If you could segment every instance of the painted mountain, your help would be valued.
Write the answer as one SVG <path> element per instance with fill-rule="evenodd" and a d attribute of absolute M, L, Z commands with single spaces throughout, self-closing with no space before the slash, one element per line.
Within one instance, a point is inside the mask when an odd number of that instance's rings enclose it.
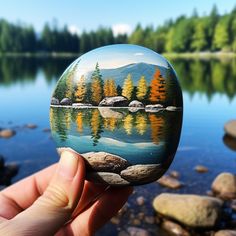
<path fill-rule="evenodd" d="M 132 75 L 132 79 L 136 87 L 141 76 L 146 76 L 144 77 L 148 80 L 152 80 L 156 69 L 160 69 L 161 75 L 165 78 L 168 69 L 164 67 L 158 66 L 152 64 L 142 63 L 134 63 L 136 64 L 131 64 L 121 67 L 114 69 L 100 69 L 100 71 L 102 75 L 103 80 L 109 79 L 111 78 L 115 79 L 117 85 L 122 85 L 125 79 L 129 73 Z M 93 72 L 94 71 L 91 71 L 86 74 L 87 79 L 90 79 Z"/>

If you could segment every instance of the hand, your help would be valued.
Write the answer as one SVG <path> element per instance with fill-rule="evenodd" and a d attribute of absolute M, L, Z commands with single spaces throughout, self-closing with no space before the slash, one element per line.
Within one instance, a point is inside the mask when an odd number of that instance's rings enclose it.
<path fill-rule="evenodd" d="M 0 235 L 35 236 L 60 235 L 91 235 L 111 218 L 123 205 L 127 200 L 132 191 L 131 187 L 113 188 L 100 185 L 96 185 L 91 182 L 85 181 L 85 167 L 83 159 L 77 154 L 73 152 L 65 151 L 61 155 L 59 163 L 51 166 L 7 188 L 0 192 Z"/>

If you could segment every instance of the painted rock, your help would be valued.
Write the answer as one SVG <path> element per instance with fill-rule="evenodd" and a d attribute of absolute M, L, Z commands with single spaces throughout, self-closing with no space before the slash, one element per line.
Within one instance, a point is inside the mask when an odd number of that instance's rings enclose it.
<path fill-rule="evenodd" d="M 65 148 L 70 148 L 79 153 L 84 157 L 87 167 L 87 179 L 96 183 L 103 183 L 113 185 L 138 185 L 153 182 L 163 175 L 173 160 L 179 141 L 182 123 L 182 94 L 175 71 L 167 60 L 153 51 L 140 46 L 123 44 L 102 47 L 91 51 L 76 59 L 64 72 L 58 82 L 52 96 L 50 110 L 50 119 L 52 134 L 59 152 Z"/>

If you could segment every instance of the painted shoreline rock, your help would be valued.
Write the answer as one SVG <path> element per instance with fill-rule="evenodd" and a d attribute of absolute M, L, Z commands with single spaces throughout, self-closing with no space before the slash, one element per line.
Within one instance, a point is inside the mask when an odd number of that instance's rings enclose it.
<path fill-rule="evenodd" d="M 153 182 L 162 176 L 172 162 L 178 145 L 181 131 L 183 107 L 182 94 L 175 71 L 167 60 L 153 51 L 136 45 L 121 44 L 102 47 L 91 51 L 76 59 L 64 72 L 58 82 L 51 98 L 50 115 L 51 131 L 59 152 L 66 148 L 70 148 L 79 153 L 84 157 L 87 167 L 87 179 L 93 182 L 120 186 L 125 185 L 138 185 Z"/>

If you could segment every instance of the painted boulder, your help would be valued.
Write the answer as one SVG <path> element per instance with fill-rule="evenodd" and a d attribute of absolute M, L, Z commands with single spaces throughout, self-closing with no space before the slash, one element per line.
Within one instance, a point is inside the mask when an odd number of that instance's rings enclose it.
<path fill-rule="evenodd" d="M 123 44 L 102 47 L 89 52 L 76 59 L 64 72 L 58 82 L 52 96 L 50 111 L 51 130 L 59 152 L 65 148 L 70 148 L 79 153 L 84 157 L 87 167 L 87 179 L 94 182 L 115 185 L 137 185 L 149 183 L 158 179 L 167 170 L 173 159 L 179 142 L 182 122 L 182 95 L 175 71 L 167 60 L 153 51 L 140 46 Z"/>

